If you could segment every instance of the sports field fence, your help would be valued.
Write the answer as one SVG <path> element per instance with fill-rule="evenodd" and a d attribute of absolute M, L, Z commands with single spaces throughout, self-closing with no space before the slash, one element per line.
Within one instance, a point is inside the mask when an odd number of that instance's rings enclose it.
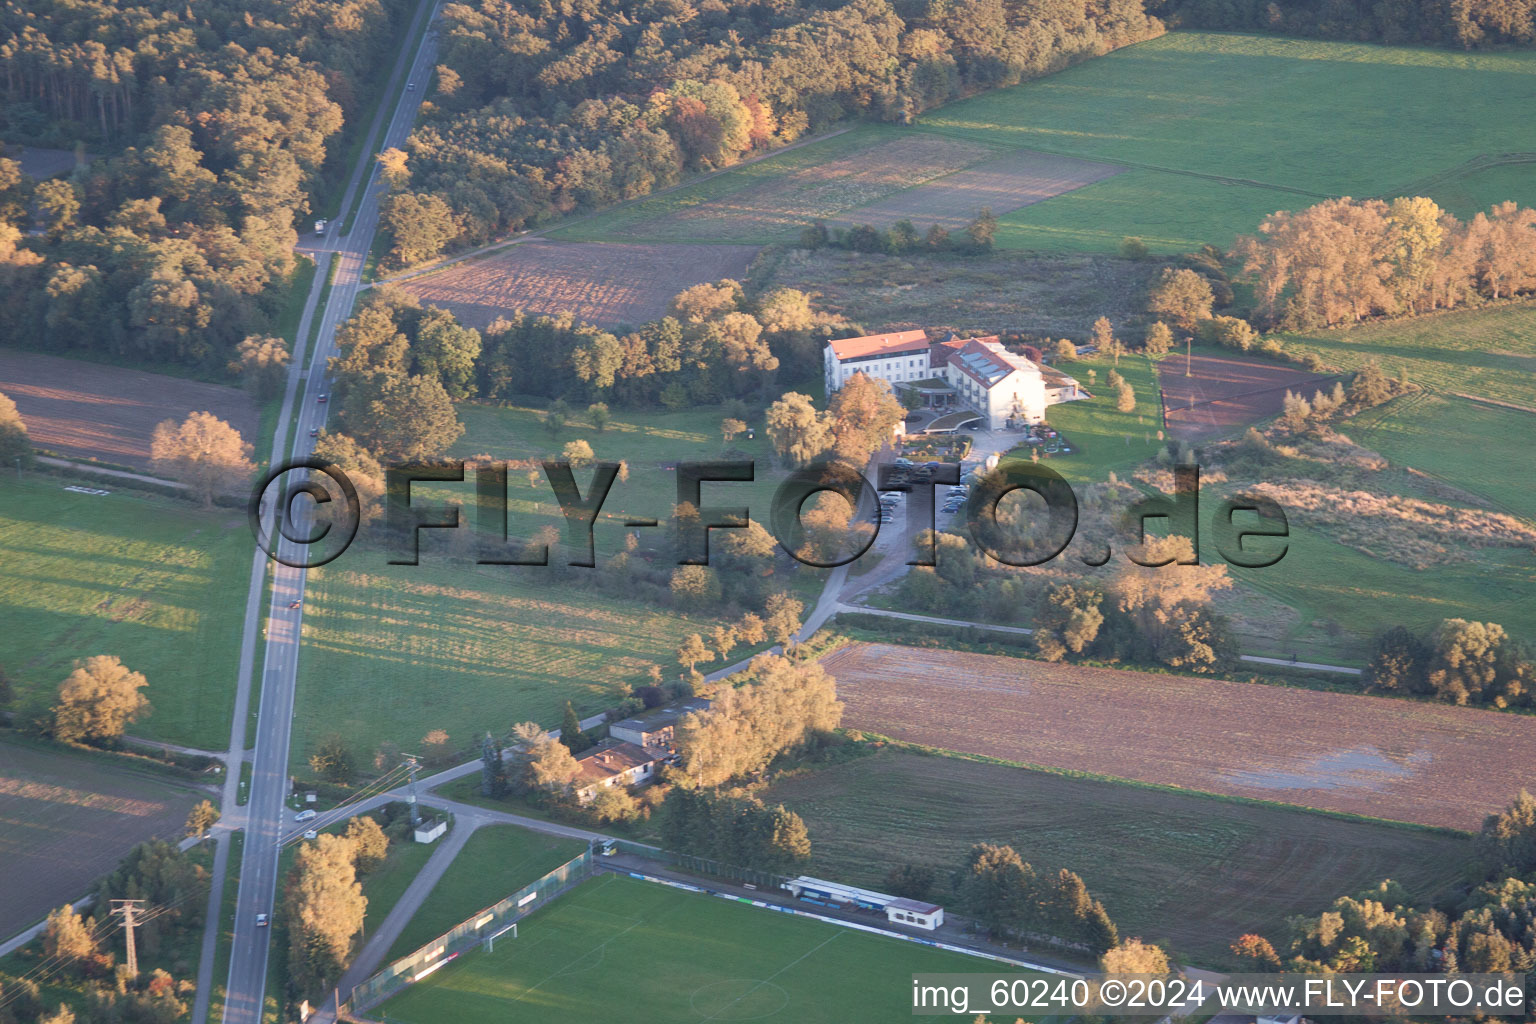
<path fill-rule="evenodd" d="M 413 952 L 392 962 L 356 986 L 339 1008 L 338 1016 L 355 1015 L 377 1005 L 407 986 L 426 977 L 471 948 L 495 939 L 511 929 L 524 917 L 595 873 L 591 846 L 581 854 L 491 906 L 485 908 Z"/>

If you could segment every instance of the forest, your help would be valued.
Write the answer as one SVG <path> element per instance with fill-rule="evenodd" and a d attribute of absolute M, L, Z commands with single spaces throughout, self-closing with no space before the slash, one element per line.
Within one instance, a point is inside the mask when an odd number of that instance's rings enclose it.
<path fill-rule="evenodd" d="M 1418 43 L 1467 49 L 1529 44 L 1536 40 L 1536 4 L 1529 0 L 1459 0 L 1452 4 L 1439 0 L 1191 0 L 1172 0 L 1156 10 L 1173 27 L 1244 31 L 1267 31 L 1281 34 L 1400 45 Z"/>
<path fill-rule="evenodd" d="M 47 147 L 79 147 L 94 159 L 68 178 L 36 182 L 24 178 L 16 161 L 0 155 L 0 327 L 13 339 L 59 351 L 87 349 L 135 361 L 174 363 L 200 370 L 222 369 L 243 337 L 267 330 L 286 299 L 286 283 L 294 268 L 295 220 L 310 212 L 313 197 L 339 177 L 329 146 L 349 121 L 358 119 L 373 74 L 386 66 L 407 6 L 402 0 L 330 0 L 164 3 L 42 0 L 6 6 L 0 16 L 0 133 L 8 141 Z"/>
<path fill-rule="evenodd" d="M 686 170 L 711 170 L 856 117 L 899 122 L 957 97 L 1036 77 L 1163 31 L 1137 0 L 857 0 L 822 7 L 785 0 L 600 0 L 563 6 L 480 1 L 448 5 L 436 85 L 406 152 L 392 151 L 381 157 L 397 191 L 384 210 L 397 264 L 412 263 L 579 210 L 644 195 L 677 182 Z"/>

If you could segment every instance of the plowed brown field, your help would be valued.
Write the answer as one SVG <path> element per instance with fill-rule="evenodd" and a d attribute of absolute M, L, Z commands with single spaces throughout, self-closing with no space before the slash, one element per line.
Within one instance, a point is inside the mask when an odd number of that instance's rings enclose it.
<path fill-rule="evenodd" d="M 154 427 L 165 419 L 184 419 L 190 412 L 208 411 L 234 426 L 248 442 L 255 443 L 259 411 L 254 401 L 240 389 L 126 368 L 0 347 L 0 391 L 15 401 L 34 446 L 66 455 L 147 468 L 150 460 L 150 443 Z"/>
<path fill-rule="evenodd" d="M 756 246 L 564 243 L 539 240 L 510 247 L 494 256 L 454 264 L 442 270 L 401 282 L 399 286 L 427 303 L 451 310 L 464 325 L 480 328 L 515 310 L 544 314 L 570 312 L 582 321 L 605 326 L 642 323 L 663 316 L 672 297 L 698 283 L 742 278 L 757 250 Z"/>
<path fill-rule="evenodd" d="M 1524 788 L 1536 788 L 1536 717 L 1392 699 L 1160 674 L 1049 664 L 1030 660 L 877 644 L 859 644 L 837 650 L 823 659 L 846 706 L 844 725 L 914 743 L 1030 764 L 1468 831 Z"/>

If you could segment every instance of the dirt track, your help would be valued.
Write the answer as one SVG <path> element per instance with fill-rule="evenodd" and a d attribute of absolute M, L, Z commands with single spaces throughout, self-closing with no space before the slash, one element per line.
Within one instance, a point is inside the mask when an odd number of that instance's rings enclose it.
<path fill-rule="evenodd" d="M 35 446 L 67 456 L 88 458 L 145 469 L 150 463 L 150 442 L 155 425 L 166 419 L 184 419 L 190 412 L 208 411 L 234 426 L 246 440 L 254 442 L 260 413 L 253 399 L 240 389 L 119 367 L 0 347 L 0 391 L 14 400 Z"/>
<path fill-rule="evenodd" d="M 1536 787 L 1536 717 L 1391 699 L 1170 675 L 1047 664 L 1039 661 L 878 644 L 859 644 L 837 650 L 823 659 L 846 706 L 844 725 L 915 743 L 1025 763 L 1423 824 L 1473 830 L 1523 788 Z"/>
<path fill-rule="evenodd" d="M 579 320 L 604 326 L 641 323 L 661 317 L 675 294 L 693 285 L 725 278 L 742 279 L 758 248 L 750 246 L 565 243 L 540 240 L 512 246 L 497 255 L 455 264 L 441 271 L 412 278 L 397 285 L 425 302 L 451 310 L 465 325 L 483 329 L 498 317 L 519 309 L 537 314 L 573 313 Z"/>

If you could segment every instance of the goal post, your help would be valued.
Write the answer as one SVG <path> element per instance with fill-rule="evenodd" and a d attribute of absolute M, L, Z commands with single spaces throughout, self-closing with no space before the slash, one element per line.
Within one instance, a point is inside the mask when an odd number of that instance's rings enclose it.
<path fill-rule="evenodd" d="M 513 939 L 518 938 L 518 922 L 514 921 L 486 938 L 486 948 L 488 953 L 494 952 L 494 944 L 495 940 L 510 931 Z"/>

